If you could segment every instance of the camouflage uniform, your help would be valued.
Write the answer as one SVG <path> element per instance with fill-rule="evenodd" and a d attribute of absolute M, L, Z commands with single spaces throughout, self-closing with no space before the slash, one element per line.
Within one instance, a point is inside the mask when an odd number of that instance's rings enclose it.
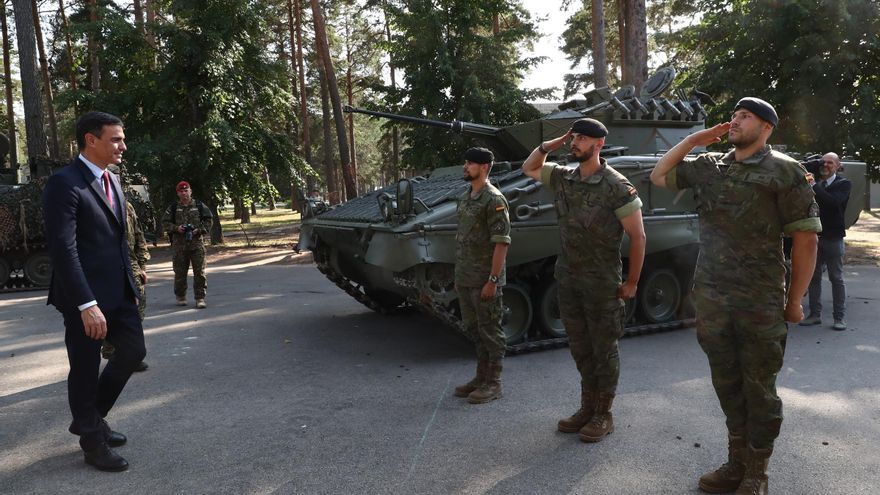
<path fill-rule="evenodd" d="M 146 263 L 150 258 L 150 254 L 147 248 L 143 232 L 138 220 L 136 212 L 131 202 L 126 201 L 126 233 L 132 272 L 136 289 L 138 293 L 138 311 L 141 322 L 145 317 L 145 309 L 146 305 L 145 288 L 141 274 L 145 272 L 146 267 Z M 105 340 L 102 344 L 101 354 L 105 359 L 109 359 L 115 351 L 115 348 L 109 341 Z"/>
<path fill-rule="evenodd" d="M 496 297 L 487 301 L 481 299 L 480 294 L 489 277 L 495 245 L 499 243 L 509 244 L 511 240 L 507 200 L 497 188 L 487 183 L 474 198 L 469 187 L 458 199 L 458 224 L 455 275 L 455 285 L 458 292 L 463 325 L 468 337 L 474 341 L 478 360 L 498 361 L 503 358 L 505 351 L 505 338 L 501 323 L 502 301 L 501 303 L 502 287 L 506 282 L 506 274 L 503 264 L 497 285 Z"/>
<path fill-rule="evenodd" d="M 701 246 L 695 274 L 695 302 L 698 340 L 709 360 L 713 384 L 725 415 L 728 429 L 732 436 L 744 435 L 754 449 L 770 449 L 779 433 L 782 420 L 782 403 L 776 392 L 776 376 L 782 365 L 788 328 L 784 320 L 785 296 L 785 270 L 782 247 L 783 233 L 821 231 L 817 205 L 804 168 L 796 161 L 771 149 L 770 145 L 739 163 L 732 151 L 726 154 L 712 153 L 685 160 L 666 176 L 666 185 L 672 191 L 693 188 L 700 220 Z"/>
<path fill-rule="evenodd" d="M 146 263 L 150 258 L 150 254 L 147 248 L 143 232 L 138 220 L 134 207 L 131 202 L 126 202 L 127 222 L 127 240 L 132 270 L 136 287 L 139 295 L 139 301 L 138 310 L 141 321 L 144 321 L 146 304 L 145 289 L 141 275 L 146 271 Z"/>
<path fill-rule="evenodd" d="M 608 394 L 615 394 L 619 373 L 618 339 L 623 335 L 624 321 L 624 302 L 616 296 L 622 281 L 622 265 L 620 252 L 623 230 L 620 220 L 640 209 L 642 204 L 635 188 L 627 179 L 600 158 L 601 169 L 586 179 L 581 179 L 579 168 L 562 167 L 552 163 L 545 164 L 541 170 L 541 181 L 554 191 L 556 208 L 559 219 L 561 250 L 555 266 L 555 277 L 559 283 L 559 309 L 569 340 L 571 354 L 581 375 L 582 390 Z"/>
<path fill-rule="evenodd" d="M 206 253 L 203 234 L 209 233 L 213 222 L 213 216 L 210 210 L 206 205 L 202 205 L 204 216 L 200 213 L 199 202 L 194 199 L 189 204 L 185 206 L 178 203 L 168 208 L 163 217 L 163 230 L 170 233 L 173 252 L 174 292 L 178 299 L 185 299 L 187 288 L 187 274 L 191 263 L 193 270 L 195 300 L 204 299 L 206 295 L 207 285 L 205 273 L 206 267 Z M 200 231 L 193 234 L 191 241 L 186 241 L 184 233 L 178 232 L 177 226 L 191 224 Z"/>

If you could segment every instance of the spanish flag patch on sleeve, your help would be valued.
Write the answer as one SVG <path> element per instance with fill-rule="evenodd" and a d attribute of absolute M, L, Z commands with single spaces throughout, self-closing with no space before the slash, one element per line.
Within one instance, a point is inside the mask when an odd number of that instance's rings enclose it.
<path fill-rule="evenodd" d="M 814 176 L 812 173 L 808 173 L 804 175 L 807 182 L 812 183 L 814 180 Z"/>

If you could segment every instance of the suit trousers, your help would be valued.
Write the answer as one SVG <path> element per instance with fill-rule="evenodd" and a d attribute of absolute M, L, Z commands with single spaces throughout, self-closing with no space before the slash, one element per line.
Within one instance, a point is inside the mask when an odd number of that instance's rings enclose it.
<path fill-rule="evenodd" d="M 827 269 L 828 277 L 831 284 L 833 301 L 833 319 L 840 320 L 845 319 L 846 304 L 846 291 L 843 276 L 843 262 L 845 251 L 844 238 L 833 238 L 819 237 L 816 263 L 814 273 L 809 288 L 809 311 L 811 315 L 820 316 L 822 311 L 821 297 L 822 287 L 822 277 L 823 267 Z"/>
<path fill-rule="evenodd" d="M 81 313 L 77 310 L 63 312 L 65 328 L 65 339 L 70 367 L 68 378 L 68 398 L 73 420 L 70 431 L 80 435 L 80 445 L 83 450 L 92 450 L 105 441 L 106 428 L 103 424 L 103 419 L 110 411 L 136 367 L 146 355 L 143 330 L 135 301 L 126 301 L 118 308 L 104 313 L 108 329 L 106 340 L 116 348 L 114 353 L 100 374 L 101 350 L 102 340 L 92 339 L 85 334 Z"/>

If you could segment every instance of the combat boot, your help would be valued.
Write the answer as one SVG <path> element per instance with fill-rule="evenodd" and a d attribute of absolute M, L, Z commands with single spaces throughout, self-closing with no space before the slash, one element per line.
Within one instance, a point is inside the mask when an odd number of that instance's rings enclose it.
<path fill-rule="evenodd" d="M 745 435 L 739 432 L 732 433 L 728 435 L 729 440 L 728 447 L 728 461 L 715 470 L 700 477 L 699 482 L 699 488 L 703 491 L 709 493 L 727 493 L 732 492 L 737 489 L 741 482 L 745 471 L 745 461 L 747 449 Z"/>
<path fill-rule="evenodd" d="M 768 449 L 756 449 L 749 445 L 746 456 L 745 467 L 745 472 L 741 483 L 735 493 L 737 495 L 767 495 L 768 491 L 768 477 L 766 473 L 770 457 L 772 453 L 772 448 Z"/>
<path fill-rule="evenodd" d="M 463 398 L 468 397 L 469 394 L 479 388 L 479 387 L 485 379 L 486 371 L 488 367 L 488 360 L 480 359 L 477 362 L 476 373 L 473 379 L 463 385 L 455 387 L 454 396 Z"/>
<path fill-rule="evenodd" d="M 479 387 L 468 395 L 468 402 L 472 404 L 480 404 L 489 402 L 502 397 L 502 386 L 501 381 L 502 361 L 487 362 L 487 370 L 484 376 L 485 380 L 481 383 Z"/>
<path fill-rule="evenodd" d="M 594 414 L 596 407 L 596 391 L 582 387 L 581 396 L 581 406 L 579 410 L 569 417 L 559 420 L 558 425 L 558 431 L 566 433 L 576 433 L 588 423 Z"/>
<path fill-rule="evenodd" d="M 591 443 L 600 441 L 607 435 L 614 431 L 613 419 L 611 409 L 614 397 L 613 393 L 600 393 L 598 395 L 596 410 L 589 422 L 579 431 L 579 436 L 582 441 Z"/>

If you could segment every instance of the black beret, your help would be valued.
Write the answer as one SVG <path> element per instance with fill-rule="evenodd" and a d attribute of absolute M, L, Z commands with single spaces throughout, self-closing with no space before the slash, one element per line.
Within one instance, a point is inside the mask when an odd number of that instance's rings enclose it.
<path fill-rule="evenodd" d="M 734 112 L 741 108 L 743 108 L 751 112 L 772 125 L 776 127 L 778 123 L 778 116 L 772 105 L 761 99 L 753 97 L 744 97 L 735 105 Z"/>
<path fill-rule="evenodd" d="M 479 164 L 492 164 L 494 160 L 494 154 L 488 149 L 480 147 L 472 147 L 464 153 L 464 160 Z"/>
<path fill-rule="evenodd" d="M 576 121 L 572 124 L 571 131 L 574 133 L 581 134 L 595 138 L 601 138 L 608 135 L 608 131 L 604 124 L 597 120 L 589 118 L 584 118 Z"/>

